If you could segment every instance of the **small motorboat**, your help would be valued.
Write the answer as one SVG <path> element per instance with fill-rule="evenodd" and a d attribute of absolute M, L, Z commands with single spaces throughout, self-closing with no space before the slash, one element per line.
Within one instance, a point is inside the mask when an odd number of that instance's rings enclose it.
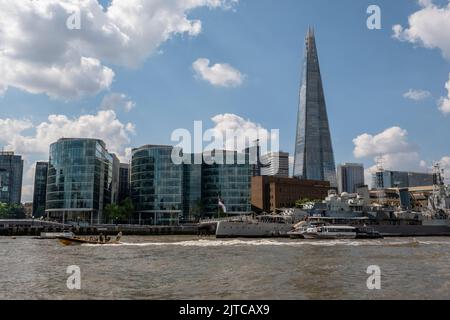
<path fill-rule="evenodd" d="M 102 245 L 119 244 L 122 236 L 122 232 L 119 232 L 119 233 L 113 241 L 110 237 L 104 237 L 102 234 L 98 237 L 89 237 L 67 236 L 61 236 L 57 237 L 60 243 L 66 246 L 75 245 L 89 244 Z"/>

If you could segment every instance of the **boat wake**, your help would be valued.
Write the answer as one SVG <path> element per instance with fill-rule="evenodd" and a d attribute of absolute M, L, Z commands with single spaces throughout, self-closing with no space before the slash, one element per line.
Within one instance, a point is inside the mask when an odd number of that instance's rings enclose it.
<path fill-rule="evenodd" d="M 265 239 L 251 240 L 243 240 L 239 239 L 229 240 L 209 240 L 202 239 L 198 240 L 193 240 L 173 242 L 135 242 L 137 243 L 122 242 L 117 244 L 105 245 L 110 247 L 120 247 L 124 246 L 137 247 L 163 247 L 170 246 L 193 247 L 222 247 L 245 246 L 278 246 L 293 247 L 316 246 L 322 247 L 345 246 L 408 246 L 431 245 L 450 245 L 450 241 L 422 241 L 414 239 L 396 240 L 313 240 L 301 240 L 291 241 L 283 239 L 284 240 L 269 240 Z M 104 245 L 90 244 L 86 244 L 82 246 L 96 247 L 97 246 L 106 246 Z"/>

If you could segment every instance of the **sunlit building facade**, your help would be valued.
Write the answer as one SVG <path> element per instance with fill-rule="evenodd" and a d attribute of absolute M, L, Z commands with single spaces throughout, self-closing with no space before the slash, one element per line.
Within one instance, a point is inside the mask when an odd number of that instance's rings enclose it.
<path fill-rule="evenodd" d="M 225 206 L 227 215 L 234 215 L 247 214 L 251 212 L 251 189 L 252 167 L 249 163 L 248 154 L 241 154 L 231 151 L 215 151 L 211 152 L 211 156 L 205 156 L 205 161 L 202 167 L 202 186 L 203 216 L 214 217 L 225 213 L 222 208 L 218 204 L 220 199 Z M 232 160 L 228 163 L 227 158 Z"/>
<path fill-rule="evenodd" d="M 114 157 L 107 151 L 105 143 L 101 140 L 95 139 L 71 139 L 63 138 L 54 143 L 50 147 L 46 196 L 46 214 L 50 219 L 65 222 L 72 222 L 94 224 L 99 224 L 103 222 L 103 215 L 105 207 L 112 202 L 114 183 L 114 175 L 119 175 L 114 170 Z"/>
<path fill-rule="evenodd" d="M 156 145 L 147 145 L 139 148 L 133 149 L 132 153 L 130 186 L 131 188 L 131 196 L 136 212 L 140 224 L 165 225 L 173 225 L 178 223 L 182 214 L 183 206 L 183 165 L 173 163 L 171 157 L 174 147 L 170 146 Z"/>

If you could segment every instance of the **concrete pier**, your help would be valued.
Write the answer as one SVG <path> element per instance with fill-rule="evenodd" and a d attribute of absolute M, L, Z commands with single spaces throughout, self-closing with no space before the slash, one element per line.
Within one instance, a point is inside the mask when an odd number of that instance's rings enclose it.
<path fill-rule="evenodd" d="M 194 224 L 190 225 L 170 226 L 154 226 L 132 225 L 96 225 L 87 227 L 83 226 L 78 226 L 38 220 L 33 220 L 0 220 L 0 236 L 38 236 L 43 232 L 56 232 L 71 231 L 78 235 L 98 235 L 102 233 L 105 235 L 115 235 L 120 231 L 125 235 L 140 235 L 144 236 L 159 235 L 195 235 L 199 234 L 198 226 Z"/>

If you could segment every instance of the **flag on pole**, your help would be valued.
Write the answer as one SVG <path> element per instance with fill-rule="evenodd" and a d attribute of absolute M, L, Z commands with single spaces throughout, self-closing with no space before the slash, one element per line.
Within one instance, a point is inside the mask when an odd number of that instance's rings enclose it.
<path fill-rule="evenodd" d="M 222 209 L 224 213 L 227 213 L 227 210 L 225 205 L 222 199 L 221 200 L 219 196 L 218 200 L 218 204 Z"/>

